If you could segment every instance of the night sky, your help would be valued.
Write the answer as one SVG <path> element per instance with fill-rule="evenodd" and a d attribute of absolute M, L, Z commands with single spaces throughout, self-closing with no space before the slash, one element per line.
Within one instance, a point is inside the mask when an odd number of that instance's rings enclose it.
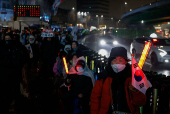
<path fill-rule="evenodd" d="M 121 17 L 124 13 L 124 5 L 126 6 L 126 13 L 127 12 L 131 11 L 129 10 L 132 9 L 132 10 L 142 6 L 142 5 L 146 5 L 154 2 L 157 0 L 110 0 L 110 16 L 112 16 L 116 18 L 116 19 L 120 19 Z M 125 5 L 124 2 L 127 2 L 127 4 Z"/>
<path fill-rule="evenodd" d="M 116 18 L 116 19 L 120 19 L 121 17 L 124 13 L 124 2 L 127 2 L 126 7 L 126 12 L 129 12 L 131 8 L 132 10 L 134 9 L 142 6 L 143 5 L 149 4 L 154 2 L 158 0 L 110 0 L 110 16 Z M 76 9 L 76 0 L 66 0 L 58 7 L 66 9 L 72 9 L 72 7 L 75 7 Z"/>

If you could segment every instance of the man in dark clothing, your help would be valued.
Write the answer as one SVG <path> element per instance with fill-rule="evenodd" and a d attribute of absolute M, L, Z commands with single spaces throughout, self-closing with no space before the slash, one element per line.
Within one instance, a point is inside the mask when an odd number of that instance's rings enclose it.
<path fill-rule="evenodd" d="M 42 44 L 42 59 L 43 63 L 42 70 L 48 74 L 48 73 L 53 74 L 53 68 L 54 64 L 56 61 L 57 54 L 56 51 L 56 47 L 55 42 L 53 42 L 54 39 L 49 37 L 47 38 L 45 38 Z"/>
<path fill-rule="evenodd" d="M 0 41 L 0 61 L 1 77 L 1 81 L 2 87 L 1 92 L 3 93 L 1 98 L 2 110 L 1 110 L 4 114 L 8 114 L 10 105 L 11 104 L 14 99 L 15 101 L 15 107 L 16 113 L 19 113 L 20 109 L 19 103 L 20 99 L 20 83 L 22 80 L 22 69 L 24 66 L 28 61 L 28 54 L 26 49 L 20 42 L 12 40 L 13 38 L 11 34 L 6 34 L 4 40 L 2 41 Z"/>
<path fill-rule="evenodd" d="M 30 35 L 32 36 L 29 36 L 29 44 L 25 45 L 26 49 L 27 48 L 30 55 L 29 64 L 29 69 L 31 69 L 32 68 L 32 64 L 33 64 L 33 68 L 35 69 L 36 70 L 39 59 L 39 45 L 35 43 L 35 39 L 34 36 Z"/>

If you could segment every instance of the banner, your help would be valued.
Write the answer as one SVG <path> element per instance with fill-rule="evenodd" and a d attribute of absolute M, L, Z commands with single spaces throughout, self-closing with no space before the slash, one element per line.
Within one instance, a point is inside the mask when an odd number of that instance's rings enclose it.
<path fill-rule="evenodd" d="M 54 35 L 53 30 L 49 29 L 43 29 L 41 36 L 42 37 L 53 37 Z"/>
<path fill-rule="evenodd" d="M 140 68 L 138 64 L 134 58 L 132 56 L 132 84 L 133 86 L 144 94 L 145 94 L 147 89 L 150 87 L 152 87 L 151 83 L 148 81 L 145 75 L 141 69 Z"/>

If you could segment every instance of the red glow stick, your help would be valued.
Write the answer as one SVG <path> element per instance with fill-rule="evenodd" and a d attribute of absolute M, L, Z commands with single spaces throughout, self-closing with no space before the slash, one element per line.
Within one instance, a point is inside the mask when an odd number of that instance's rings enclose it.
<path fill-rule="evenodd" d="M 151 46 L 151 43 L 150 42 L 147 42 L 146 41 L 145 46 L 142 53 L 139 63 L 140 64 L 138 64 L 141 69 L 142 69 L 143 66 L 146 59 L 148 53 Z"/>

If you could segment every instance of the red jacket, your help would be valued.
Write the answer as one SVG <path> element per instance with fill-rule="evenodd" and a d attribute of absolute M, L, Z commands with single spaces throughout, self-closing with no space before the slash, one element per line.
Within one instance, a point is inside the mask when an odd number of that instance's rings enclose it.
<path fill-rule="evenodd" d="M 103 79 L 97 80 L 94 87 L 92 91 L 91 98 L 91 103 L 90 110 L 91 114 L 107 114 L 108 111 L 111 104 L 110 90 L 109 87 L 110 86 L 111 88 L 112 79 L 113 78 L 109 77 L 108 78 L 107 77 L 105 81 L 103 84 Z M 132 114 L 137 113 L 135 114 L 140 114 L 140 112 L 139 107 L 145 105 L 146 100 L 146 96 L 142 93 L 140 91 L 136 92 L 132 92 L 128 87 L 131 82 L 132 79 L 131 78 L 127 78 L 125 82 L 125 85 L 126 97 L 129 108 L 130 109 Z M 109 81 L 110 81 L 110 85 L 109 85 Z"/>

